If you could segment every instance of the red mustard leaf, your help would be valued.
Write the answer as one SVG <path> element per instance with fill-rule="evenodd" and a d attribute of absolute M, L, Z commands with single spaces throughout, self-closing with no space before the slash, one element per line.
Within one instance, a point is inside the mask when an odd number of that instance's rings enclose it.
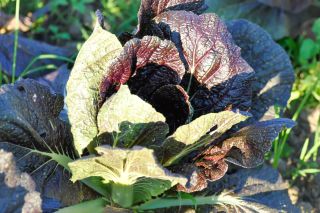
<path fill-rule="evenodd" d="M 228 154 L 226 155 L 227 161 L 245 168 L 253 168 L 263 163 L 265 154 L 271 150 L 272 143 L 281 131 L 285 128 L 293 128 L 296 123 L 289 119 L 281 118 L 267 121 L 259 122 L 244 128 L 235 133 L 228 139 L 223 142 L 222 149 L 225 150 L 229 150 Z"/>
<path fill-rule="evenodd" d="M 216 145 L 210 147 L 197 157 L 195 164 L 198 168 L 197 172 L 198 172 L 196 184 L 190 188 L 179 187 L 182 191 L 195 192 L 191 190 L 198 189 L 201 184 L 201 177 L 203 176 L 210 181 L 216 181 L 224 176 L 228 169 L 227 161 L 245 168 L 253 168 L 263 163 L 264 155 L 270 150 L 272 142 L 284 128 L 292 128 L 295 123 L 288 119 L 274 119 L 274 120 L 259 122 L 249 126 L 245 127 L 232 135 L 227 139 Z"/>
<path fill-rule="evenodd" d="M 225 24 L 214 14 L 205 14 L 199 16 L 191 12 L 181 11 L 170 11 L 161 14 L 155 18 L 157 23 L 163 22 L 169 26 L 172 32 L 176 32 L 179 33 L 182 45 L 182 52 L 189 68 L 189 72 L 192 73 L 201 84 L 205 84 L 209 89 L 226 81 L 226 80 L 243 73 L 251 74 L 253 71 L 251 67 L 241 57 L 240 48 L 233 42 L 231 34 L 229 33 Z"/>
<path fill-rule="evenodd" d="M 167 67 L 174 73 L 171 75 L 178 75 L 179 79 L 181 79 L 185 72 L 184 66 L 180 59 L 178 51 L 175 46 L 171 41 L 167 40 L 162 40 L 156 37 L 147 36 L 142 39 L 133 39 L 126 43 L 122 52 L 114 61 L 110 66 L 110 71 L 108 75 L 104 79 L 100 86 L 100 91 L 102 102 L 108 96 L 118 89 L 120 84 L 124 84 L 128 81 L 131 76 L 133 77 L 137 75 L 143 70 L 140 69 L 149 64 L 154 64 Z"/>
<path fill-rule="evenodd" d="M 175 171 L 175 169 L 179 171 L 183 176 L 188 178 L 188 181 L 186 185 L 184 186 L 180 184 L 177 185 L 177 189 L 178 191 L 182 191 L 187 193 L 191 193 L 197 191 L 201 191 L 206 188 L 207 188 L 208 184 L 205 176 L 199 172 L 199 169 L 193 164 L 188 163 L 181 165 L 177 165 L 175 166 L 177 167 L 172 169 Z"/>
<path fill-rule="evenodd" d="M 166 117 L 166 121 L 169 125 L 171 132 L 181 125 L 185 124 L 189 116 L 190 112 L 190 106 L 189 97 L 182 87 L 178 85 L 165 85 L 154 92 L 150 100 L 150 102 L 155 109 Z"/>
<path fill-rule="evenodd" d="M 283 109 L 287 106 L 287 102 L 290 97 L 292 86 L 295 80 L 293 68 L 289 57 L 283 48 L 274 41 L 266 31 L 257 25 L 244 20 L 237 20 L 228 22 L 228 29 L 237 45 L 241 47 L 241 55 L 250 65 L 255 71 L 255 79 L 252 85 L 253 96 L 252 97 L 252 106 L 249 112 L 253 114 L 253 121 L 262 120 L 266 120 L 275 118 L 274 109 L 275 104 Z"/>
<path fill-rule="evenodd" d="M 207 5 L 205 4 L 205 0 L 142 0 L 139 11 L 138 18 L 139 23 L 137 35 L 143 36 L 143 35 L 156 35 L 161 34 L 160 29 L 154 24 L 152 19 L 158 15 L 166 11 L 171 10 L 180 10 L 191 11 L 200 14 L 207 9 Z M 154 32 L 152 33 L 150 34 L 150 32 Z"/>
<path fill-rule="evenodd" d="M 179 84 L 181 80 L 177 72 L 176 72 L 168 67 L 164 66 L 161 66 L 157 64 L 149 64 L 143 67 L 142 67 L 137 70 L 135 75 L 131 77 L 128 83 L 130 90 L 133 94 L 138 94 L 140 98 L 144 99 L 144 100 L 148 101 L 153 93 L 158 89 L 163 86 L 170 84 L 175 84 L 173 85 Z"/>
<path fill-rule="evenodd" d="M 197 15 L 191 12 L 181 11 L 169 11 L 158 15 L 155 19 L 158 24 L 168 26 L 165 30 L 169 32 L 170 39 L 176 44 L 182 58 L 188 68 L 188 72 L 192 74 L 202 90 L 195 89 L 195 93 L 188 93 L 192 97 L 192 104 L 196 106 L 195 111 L 206 109 L 206 112 L 238 108 L 242 110 L 248 110 L 251 105 L 251 99 L 252 93 L 251 88 L 251 84 L 254 74 L 253 70 L 241 56 L 240 48 L 234 43 L 231 35 L 228 31 L 226 25 L 214 14 Z M 188 79 L 186 79 L 187 91 L 189 92 L 190 85 Z M 209 101 L 202 102 L 204 95 Z"/>

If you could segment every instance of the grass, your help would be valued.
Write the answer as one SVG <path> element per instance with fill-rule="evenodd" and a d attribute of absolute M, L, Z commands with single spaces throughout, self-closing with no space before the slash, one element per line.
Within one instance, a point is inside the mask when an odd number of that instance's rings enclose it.
<path fill-rule="evenodd" d="M 292 115 L 292 120 L 297 121 L 303 110 L 311 108 L 315 108 L 320 106 L 320 62 L 318 62 L 320 55 L 320 18 L 313 23 L 312 30 L 314 36 L 313 40 L 302 35 L 295 39 L 293 38 L 286 38 L 278 42 L 287 50 L 287 51 L 291 58 L 295 67 L 296 79 L 287 111 Z M 306 138 L 300 150 L 296 150 L 301 156 L 294 157 L 291 155 L 295 153 L 289 153 L 290 147 L 287 142 L 292 130 L 286 130 L 280 134 L 280 136 L 274 141 L 272 154 L 273 156 L 273 161 L 272 163 L 274 168 L 278 168 L 280 159 L 283 159 L 286 163 L 286 158 L 291 157 L 295 162 L 294 167 L 287 174 L 293 184 L 300 176 L 304 177 L 308 175 L 314 175 L 320 173 L 320 168 L 317 162 L 317 159 L 320 148 L 320 118 L 314 118 L 318 119 L 317 128 L 313 142 L 310 138 Z"/>
<path fill-rule="evenodd" d="M 32 60 L 25 69 L 21 73 L 19 78 L 22 78 L 27 76 L 28 75 L 36 73 L 43 71 L 50 70 L 56 70 L 57 68 L 54 64 L 50 64 L 34 68 L 32 68 L 33 65 L 40 60 L 51 59 L 63 61 L 73 64 L 74 62 L 74 61 L 66 57 L 56 55 L 52 54 L 42 54 L 32 59 Z"/>
<path fill-rule="evenodd" d="M 278 168 L 279 161 L 282 156 L 284 149 L 289 137 L 292 130 L 291 128 L 280 133 L 279 137 L 274 141 L 274 151 L 273 166 L 274 168 Z M 294 113 L 291 119 L 294 121 L 297 121 L 303 109 L 305 109 L 308 102 L 309 101 L 313 91 L 320 82 L 320 74 L 319 77 L 317 81 L 310 87 L 302 99 L 297 109 Z"/>
<path fill-rule="evenodd" d="M 17 52 L 18 47 L 19 25 L 19 20 L 20 4 L 20 0 L 16 0 L 15 13 L 15 26 L 14 43 L 13 61 L 12 70 L 12 83 L 16 82 L 15 81 L 16 68 Z"/>

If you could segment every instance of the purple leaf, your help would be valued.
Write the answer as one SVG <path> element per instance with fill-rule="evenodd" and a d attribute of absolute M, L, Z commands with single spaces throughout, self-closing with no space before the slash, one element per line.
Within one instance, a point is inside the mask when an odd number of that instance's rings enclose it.
<path fill-rule="evenodd" d="M 142 0 L 139 11 L 138 18 L 139 23 L 137 35 L 141 37 L 144 35 L 154 35 L 161 34 L 160 30 L 154 23 L 152 19 L 158 15 L 166 11 L 173 10 L 180 10 L 191 11 L 200 14 L 207 9 L 207 5 L 205 4 L 205 0 Z"/>
<path fill-rule="evenodd" d="M 157 77 L 156 69 L 149 70 L 144 70 L 145 67 L 151 64 L 155 64 L 158 66 L 166 67 L 166 73 L 170 76 L 174 76 L 174 82 L 178 83 L 184 74 L 185 70 L 184 66 L 180 59 L 179 54 L 174 44 L 167 40 L 162 40 L 156 37 L 147 36 L 142 39 L 133 39 L 126 43 L 120 56 L 116 58 L 114 62 L 111 65 L 109 74 L 104 79 L 100 87 L 100 89 L 102 100 L 113 92 L 112 88 L 117 90 L 120 84 L 125 84 L 131 76 L 138 79 L 151 81 L 152 80 L 156 80 L 156 82 L 150 82 L 154 91 L 154 84 L 163 84 L 162 77 Z M 135 84 L 135 90 L 139 91 L 146 82 L 141 82 L 143 85 Z M 147 79 L 150 75 L 154 77 L 151 79 Z M 147 88 L 142 90 L 149 89 Z"/>
<path fill-rule="evenodd" d="M 259 122 L 244 128 L 235 133 L 225 140 L 220 143 L 210 147 L 197 157 L 195 164 L 198 168 L 198 177 L 199 181 L 194 181 L 195 185 L 188 189 L 187 189 L 189 193 L 191 189 L 196 189 L 201 188 L 202 182 L 200 178 L 204 176 L 208 181 L 215 181 L 223 177 L 226 173 L 228 169 L 227 161 L 245 168 L 253 168 L 263 163 L 265 154 L 271 149 L 272 142 L 284 128 L 292 128 L 295 124 L 291 119 L 274 119 L 274 120 Z"/>
<path fill-rule="evenodd" d="M 175 130 L 179 126 L 186 123 L 190 113 L 190 106 L 189 97 L 183 88 L 178 85 L 167 85 L 162 87 L 155 91 L 150 100 L 150 102 L 155 109 L 166 117 L 166 123 L 168 123 L 171 131 Z"/>
<path fill-rule="evenodd" d="M 206 109 L 206 112 L 215 111 L 220 111 L 226 109 L 238 108 L 244 111 L 249 109 L 251 102 L 251 84 L 254 74 L 253 70 L 241 56 L 240 48 L 234 44 L 231 34 L 228 31 L 226 26 L 216 15 L 212 14 L 197 15 L 191 12 L 181 11 L 170 11 L 158 15 L 155 19 L 157 23 L 168 26 L 165 30 L 169 35 L 171 40 L 175 42 L 180 52 L 182 59 L 188 68 L 188 73 L 192 74 L 200 87 L 200 92 L 194 82 L 190 87 L 196 87 L 195 92 L 189 94 L 192 99 L 192 104 L 196 106 L 195 111 L 199 109 Z M 189 93 L 190 88 L 189 77 L 182 83 Z M 205 96 L 208 101 L 202 104 Z"/>
<path fill-rule="evenodd" d="M 234 21 L 228 22 L 228 28 L 234 39 L 237 45 L 241 46 L 241 55 L 253 68 L 256 74 L 256 78 L 252 84 L 253 92 L 251 113 L 253 114 L 255 120 L 260 120 L 273 119 L 275 114 L 272 114 L 273 106 L 276 105 L 280 107 L 285 108 L 289 99 L 292 86 L 294 82 L 294 74 L 290 59 L 283 48 L 275 42 L 267 32 L 257 25 L 244 20 L 238 20 Z"/>

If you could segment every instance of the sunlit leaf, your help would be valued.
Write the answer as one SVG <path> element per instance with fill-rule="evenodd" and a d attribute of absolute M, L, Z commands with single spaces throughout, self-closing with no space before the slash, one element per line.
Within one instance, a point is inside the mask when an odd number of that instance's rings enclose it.
<path fill-rule="evenodd" d="M 124 185 L 131 185 L 138 181 L 139 178 L 153 178 L 163 180 L 169 180 L 172 186 L 178 183 L 184 184 L 187 180 L 185 178 L 171 173 L 158 164 L 152 150 L 150 149 L 139 147 L 135 147 L 131 149 L 127 149 L 113 148 L 109 146 L 103 146 L 95 148 L 100 156 L 96 157 L 91 156 L 80 159 L 68 164 L 72 172 L 72 181 L 81 180 L 88 177 L 97 176 L 102 177 L 105 183 L 113 182 Z"/>
<path fill-rule="evenodd" d="M 252 100 L 252 106 L 249 112 L 253 114 L 253 120 L 262 120 L 273 119 L 275 115 L 273 111 L 275 105 L 282 109 L 287 106 L 287 102 L 290 97 L 290 92 L 295 78 L 292 65 L 289 57 L 283 48 L 275 42 L 267 32 L 257 25 L 245 20 L 237 20 L 228 22 L 228 29 L 232 35 L 235 42 L 241 49 L 241 55 L 255 71 L 255 78 L 252 84 L 253 93 Z"/>
<path fill-rule="evenodd" d="M 106 31 L 97 23 L 95 28 L 92 34 L 82 47 L 78 55 L 74 66 L 71 73 L 70 78 L 67 84 L 67 96 L 66 100 L 68 108 L 68 114 L 71 125 L 75 148 L 80 156 L 84 149 L 91 143 L 98 133 L 97 123 L 97 119 L 99 96 L 99 86 L 104 76 L 109 72 L 108 68 L 110 61 L 116 57 L 121 51 L 122 47 L 116 36 Z"/>
<path fill-rule="evenodd" d="M 149 104 L 137 96 L 131 94 L 127 86 L 121 86 L 120 90 L 106 101 L 100 110 L 98 116 L 98 121 L 99 135 L 103 136 L 105 134 L 109 133 L 112 137 L 112 144 L 120 146 L 131 147 L 134 145 L 149 145 L 156 144 L 164 140 L 169 131 L 168 125 L 165 122 L 165 117 L 159 113 Z"/>
<path fill-rule="evenodd" d="M 167 26 L 166 30 L 170 31 L 170 38 L 176 45 L 188 68 L 188 73 L 192 74 L 198 82 L 209 90 L 206 96 L 211 101 L 209 106 L 201 106 L 208 108 L 212 111 L 221 111 L 229 108 L 233 109 L 237 108 L 241 110 L 247 110 L 251 104 L 251 84 L 254 74 L 253 70 L 241 56 L 240 48 L 233 42 L 231 34 L 229 33 L 225 24 L 214 14 L 204 14 L 199 16 L 191 12 L 181 11 L 169 11 L 159 15 L 154 19 L 158 23 Z M 193 94 L 188 94 L 195 99 L 204 99 L 197 91 Z M 189 84 L 187 90 L 189 93 Z"/>
<path fill-rule="evenodd" d="M 209 143 L 213 141 L 224 133 L 228 130 L 233 126 L 245 120 L 247 117 L 245 114 L 237 113 L 230 111 L 225 111 L 218 113 L 212 113 L 204 115 L 200 117 L 188 124 L 182 126 L 177 129 L 175 133 L 166 139 L 163 145 L 164 151 L 164 159 L 168 159 L 175 156 L 179 156 L 180 158 L 189 153 L 195 150 L 200 147 L 203 147 Z M 208 136 L 203 138 L 206 134 Z"/>

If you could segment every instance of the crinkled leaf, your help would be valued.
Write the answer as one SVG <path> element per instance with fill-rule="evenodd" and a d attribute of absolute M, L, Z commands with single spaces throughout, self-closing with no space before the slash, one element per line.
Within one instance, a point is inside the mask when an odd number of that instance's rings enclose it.
<path fill-rule="evenodd" d="M 209 89 L 212 87 L 222 83 L 228 79 L 238 74 L 245 73 L 252 73 L 253 71 L 251 67 L 241 58 L 240 48 L 234 44 L 232 38 L 225 25 L 215 14 L 205 14 L 199 16 L 191 12 L 181 11 L 174 11 L 170 12 L 166 12 L 156 17 L 155 20 L 159 23 L 163 22 L 170 27 L 171 32 L 177 32 L 180 37 L 182 45 L 182 53 L 186 60 L 190 73 L 192 73 L 201 84 L 205 84 Z"/>
<path fill-rule="evenodd" d="M 64 144 L 68 138 L 68 128 L 59 118 L 59 114 L 63 107 L 63 97 L 51 93 L 49 89 L 33 80 L 20 80 L 13 85 L 3 85 L 0 89 L 0 141 L 5 141 L 21 145 L 21 146 L 32 148 L 36 147 L 37 149 L 48 150 L 47 144 L 50 147 L 60 146 L 60 144 Z"/>
<path fill-rule="evenodd" d="M 311 0 L 306 0 L 302 1 L 296 0 L 235 0 L 207 0 L 210 10 L 208 11 L 218 14 L 223 20 L 245 19 L 255 23 L 262 27 L 271 34 L 274 39 L 277 40 L 289 35 L 293 37 L 301 34 L 304 29 L 305 24 L 311 20 L 319 16 L 319 8 L 315 5 L 310 5 Z M 280 7 L 286 7 L 285 11 Z"/>
<path fill-rule="evenodd" d="M 205 141 L 212 141 L 216 138 L 220 136 L 228 130 L 234 125 L 243 121 L 248 117 L 240 113 L 236 113 L 231 111 L 223 111 L 225 112 L 207 114 L 200 117 L 188 124 L 182 126 L 177 129 L 174 134 L 169 137 L 165 140 L 163 146 L 164 150 L 165 160 L 176 155 L 180 154 L 185 148 L 189 146 L 188 152 L 195 150 L 199 146 L 205 146 Z M 202 137 L 210 133 L 210 131 L 212 136 L 209 137 L 204 140 L 199 140 L 204 138 Z M 194 148 L 191 148 L 193 144 Z M 202 143 L 200 144 L 196 143 Z"/>
<path fill-rule="evenodd" d="M 263 163 L 265 154 L 271 149 L 272 141 L 278 136 L 279 132 L 285 128 L 292 128 L 295 124 L 294 122 L 288 119 L 274 119 L 274 120 L 259 122 L 241 129 L 219 144 L 211 147 L 198 156 L 195 164 L 198 168 L 198 181 L 194 181 L 196 185 L 192 185 L 191 187 L 186 189 L 182 188 L 182 190 L 190 192 L 191 189 L 201 188 L 202 187 L 196 184 L 203 184 L 201 177 L 205 176 L 208 181 L 215 181 L 223 177 L 227 171 L 228 167 L 227 161 L 228 162 L 247 168 L 253 168 Z"/>
<path fill-rule="evenodd" d="M 292 65 L 288 55 L 286 53 L 281 46 L 274 42 L 268 33 L 258 26 L 245 20 L 236 20 L 228 23 L 228 28 L 234 39 L 237 45 L 241 46 L 241 55 L 254 69 L 257 77 L 253 83 L 253 98 L 251 112 L 256 120 L 264 120 L 267 118 L 275 118 L 270 112 L 273 108 L 274 105 L 285 108 L 290 97 L 291 88 L 294 81 L 294 74 Z"/>
<path fill-rule="evenodd" d="M 35 189 L 36 186 L 31 177 L 26 173 L 21 173 L 16 167 L 14 159 L 13 154 L 0 150 L 0 200 L 1 212 L 42 212 L 41 206 L 42 202 L 40 195 Z"/>
<path fill-rule="evenodd" d="M 137 181 L 133 186 L 133 190 L 134 194 L 133 199 L 134 197 L 134 204 L 148 201 L 152 199 L 154 197 L 158 196 L 171 188 L 172 186 L 171 182 L 169 180 L 165 180 L 146 178 L 142 178 Z"/>
<path fill-rule="evenodd" d="M 166 118 L 166 123 L 168 123 L 171 131 L 175 130 L 179 126 L 185 124 L 191 112 L 191 108 L 189 100 L 189 97 L 182 87 L 178 85 L 173 85 L 169 84 L 161 87 L 153 93 L 151 97 L 150 102 L 155 109 L 163 114 Z"/>
<path fill-rule="evenodd" d="M 289 119 L 276 119 L 272 120 L 260 122 L 244 128 L 240 130 L 234 134 L 227 140 L 223 141 L 222 146 L 222 150 L 228 150 L 227 159 L 230 162 L 246 168 L 252 168 L 257 166 L 263 163 L 265 154 L 271 149 L 272 143 L 281 131 L 285 128 L 291 128 L 295 126 L 295 122 Z"/>
<path fill-rule="evenodd" d="M 156 90 L 163 86 L 171 84 L 179 84 L 181 80 L 177 72 L 174 71 L 170 68 L 166 66 L 162 66 L 157 64 L 152 63 L 145 66 L 137 70 L 136 74 L 129 79 L 128 84 L 131 92 L 138 95 L 144 100 L 148 101 Z"/>
<path fill-rule="evenodd" d="M 180 59 L 179 54 L 174 44 L 167 40 L 162 40 L 157 37 L 147 36 L 142 39 L 131 39 L 125 46 L 119 57 L 114 60 L 109 67 L 110 71 L 107 75 L 104 76 L 104 79 L 100 86 L 100 94 L 103 100 L 109 95 L 113 93 L 113 90 L 119 88 L 119 84 L 123 84 L 127 82 L 131 76 L 138 81 L 135 85 L 131 85 L 133 88 L 133 92 L 150 94 L 158 87 L 171 83 L 179 83 L 185 72 L 184 66 Z M 163 74 L 174 77 L 171 79 L 165 79 L 160 75 L 164 75 L 161 73 L 156 73 L 156 69 L 150 72 L 149 73 L 148 77 L 143 77 L 144 73 L 143 66 L 154 64 L 168 68 L 168 72 Z"/>
<path fill-rule="evenodd" d="M 234 173 L 230 174 L 226 174 L 222 179 L 215 182 L 210 182 L 206 191 L 209 195 L 212 194 L 216 194 L 226 190 L 231 190 L 239 196 L 243 198 L 245 202 L 250 202 L 246 205 L 251 205 L 255 204 L 260 206 L 259 212 L 273 212 L 275 213 L 280 211 L 291 212 L 295 213 L 300 211 L 292 204 L 288 194 L 288 185 L 281 176 L 278 171 L 269 166 L 264 165 L 260 168 L 250 169 L 241 169 Z"/>
<path fill-rule="evenodd" d="M 50 198 L 56 200 L 60 202 L 62 206 L 67 206 L 75 204 L 81 202 L 85 200 L 89 200 L 95 198 L 97 194 L 87 187 L 79 182 L 73 184 L 70 180 L 70 173 L 65 170 L 67 168 L 63 168 L 57 165 L 56 158 L 49 162 L 50 158 L 42 154 L 45 153 L 54 154 L 46 151 L 40 153 L 35 150 L 31 150 L 11 143 L 5 142 L 0 141 L 0 149 L 13 153 L 16 161 L 16 165 L 19 170 L 26 173 L 30 174 L 34 181 L 36 185 L 36 190 L 40 193 L 42 197 L 46 198 Z M 72 161 L 72 159 L 67 157 L 68 156 L 54 155 L 64 161 Z M 47 206 L 47 208 L 51 208 L 53 206 Z M 68 154 L 72 154 L 69 151 Z M 45 199 L 43 202 L 47 202 Z"/>
<path fill-rule="evenodd" d="M 121 206 L 125 208 L 128 208 L 134 205 L 139 203 L 148 201 L 152 199 L 154 197 L 158 196 L 166 191 L 171 188 L 171 182 L 167 180 L 163 180 L 147 178 L 140 178 L 132 185 L 111 184 L 112 195 L 111 196 L 113 201 Z"/>
<path fill-rule="evenodd" d="M 188 177 L 188 181 L 186 185 L 184 186 L 180 184 L 177 185 L 177 191 L 181 191 L 183 192 L 190 193 L 204 190 L 208 185 L 206 176 L 200 172 L 197 166 L 191 163 L 186 163 L 182 164 L 178 164 L 171 167 L 170 167 L 173 172 L 177 171 L 181 174 L 187 177 Z"/>
<path fill-rule="evenodd" d="M 164 149 L 164 159 L 168 160 L 164 165 L 170 165 L 181 158 L 185 156 L 191 152 L 201 147 L 204 147 L 219 137 L 232 127 L 248 118 L 248 115 L 242 113 L 238 113 L 231 111 L 224 111 L 219 113 L 211 113 L 200 117 L 189 124 L 179 127 L 173 135 L 166 139 L 163 145 Z"/>
<path fill-rule="evenodd" d="M 68 109 L 68 114 L 71 125 L 75 148 L 80 156 L 84 150 L 92 141 L 98 133 L 97 124 L 98 103 L 99 95 L 99 86 L 104 77 L 111 71 L 108 69 L 111 60 L 115 58 L 121 51 L 122 47 L 116 36 L 106 31 L 97 23 L 95 28 L 92 34 L 84 44 L 79 53 L 67 84 L 67 98 L 66 98 Z"/>
<path fill-rule="evenodd" d="M 188 72 L 192 74 L 199 84 L 203 85 L 209 90 L 211 90 L 207 96 L 209 99 L 213 99 L 210 106 L 205 106 L 210 108 L 210 111 L 220 111 L 229 108 L 238 108 L 242 110 L 248 110 L 251 104 L 251 83 L 254 73 L 251 67 L 241 57 L 240 48 L 234 44 L 232 37 L 224 23 L 214 14 L 205 14 L 199 16 L 191 12 L 181 11 L 170 11 L 161 14 L 155 18 L 157 23 L 166 25 L 170 30 L 170 39 L 175 42 L 188 68 Z M 194 94 L 190 94 L 190 96 L 198 96 L 197 92 Z"/>
<path fill-rule="evenodd" d="M 180 10 L 191 11 L 195 13 L 200 14 L 207 9 L 207 5 L 205 4 L 205 0 L 142 0 L 141 3 L 138 16 L 139 21 L 138 32 L 137 34 L 141 36 L 154 34 L 161 33 L 160 29 L 153 25 L 152 19 L 158 15 L 166 11 L 171 10 Z M 154 32 L 150 34 L 150 30 Z"/>
<path fill-rule="evenodd" d="M 165 122 L 165 117 L 159 113 L 149 104 L 137 96 L 131 94 L 127 86 L 122 85 L 118 92 L 109 98 L 104 104 L 100 110 L 98 116 L 98 121 L 99 135 L 103 135 L 107 133 L 111 134 L 113 141 L 111 143 L 127 147 L 131 147 L 134 145 L 149 145 L 156 144 L 164 140 L 169 131 L 169 127 Z"/>
<path fill-rule="evenodd" d="M 123 207 L 127 208 L 137 203 L 150 200 L 153 196 L 158 196 L 178 183 L 183 185 L 187 182 L 186 178 L 171 173 L 158 164 L 154 155 L 153 150 L 136 146 L 129 150 L 116 148 L 112 148 L 109 146 L 96 147 L 96 149 L 101 156 L 97 157 L 89 156 L 68 164 L 73 174 L 72 179 L 73 181 L 80 180 L 90 177 L 101 177 L 105 183 L 109 183 L 110 187 L 112 200 Z"/>
<path fill-rule="evenodd" d="M 153 150 L 140 147 L 134 147 L 131 149 L 127 149 L 113 148 L 109 146 L 102 146 L 96 148 L 96 149 L 100 156 L 96 157 L 91 156 L 69 163 L 69 166 L 73 174 L 72 181 L 81 180 L 87 178 L 87 177 L 98 176 L 103 178 L 105 183 L 111 182 L 126 185 L 131 185 L 137 182 L 139 178 L 151 178 L 170 181 L 172 186 L 178 183 L 185 184 L 186 180 L 184 177 L 173 174 L 159 165 L 154 155 Z"/>

